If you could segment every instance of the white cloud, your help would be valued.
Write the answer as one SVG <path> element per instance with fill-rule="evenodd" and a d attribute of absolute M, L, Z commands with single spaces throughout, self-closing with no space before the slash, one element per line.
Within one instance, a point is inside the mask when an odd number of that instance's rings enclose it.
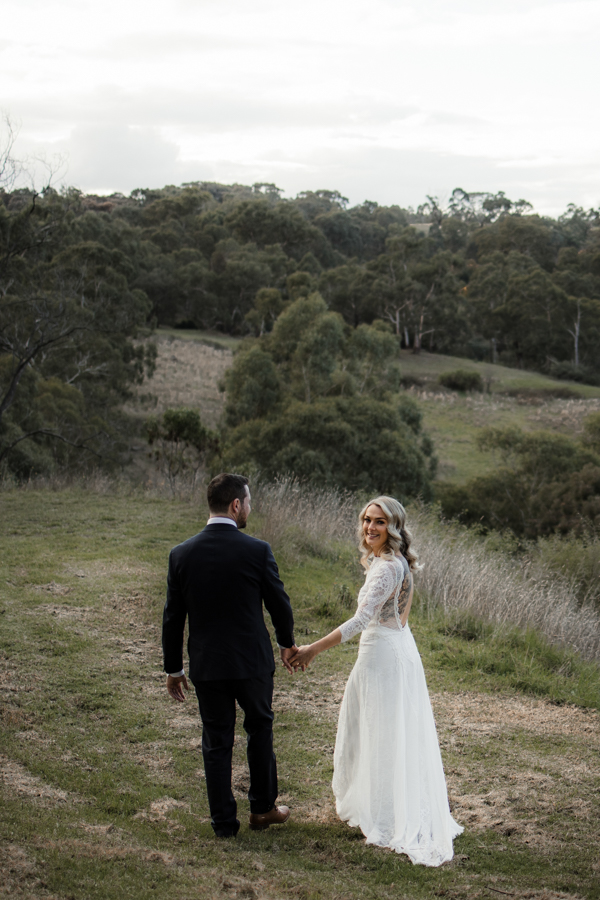
<path fill-rule="evenodd" d="M 69 177 L 86 189 L 130 189 L 142 183 L 136 176 L 143 171 L 147 185 L 193 176 L 274 181 L 280 172 L 292 189 L 299 179 L 312 177 L 360 200 L 355 191 L 383 202 L 417 203 L 439 183 L 447 191 L 459 183 L 494 190 L 522 184 L 522 194 L 546 208 L 573 202 L 600 204 L 596 162 L 600 148 L 600 126 L 595 116 L 600 15 L 600 0 L 420 0 L 419 5 L 397 0 L 256 0 L 251 4 L 237 0 L 104 0 L 102 5 L 86 0 L 3 0 L 3 28 L 13 39 L 0 41 L 0 72 L 4 105 L 22 124 L 22 139 L 27 148 L 68 149 L 70 161 Z M 396 159 L 409 160 L 418 177 L 412 180 L 390 178 Z M 396 192 L 419 184 L 420 199 L 407 199 Z"/>
<path fill-rule="evenodd" d="M 158 185 L 157 176 L 161 175 L 160 185 L 179 182 L 181 173 L 178 161 L 178 147 L 164 140 L 154 129 L 122 126 L 104 127 L 85 126 L 75 128 L 68 142 L 57 144 L 56 149 L 68 154 L 68 171 L 65 179 L 68 183 L 94 193 L 110 193 L 114 191 L 128 193 L 135 187 L 150 187 Z"/>

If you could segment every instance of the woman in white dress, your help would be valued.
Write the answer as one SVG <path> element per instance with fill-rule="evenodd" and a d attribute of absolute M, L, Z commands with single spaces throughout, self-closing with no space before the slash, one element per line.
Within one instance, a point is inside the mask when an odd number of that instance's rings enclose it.
<path fill-rule="evenodd" d="M 360 592 L 356 614 L 324 638 L 300 648 L 290 663 L 303 669 L 320 653 L 362 632 L 357 660 L 348 681 L 341 707 L 335 748 L 333 787 L 338 815 L 352 826 L 359 826 L 366 838 L 366 842 L 407 854 L 411 862 L 435 867 L 453 858 L 453 839 L 464 830 L 452 819 L 435 725 L 420 656 L 407 622 L 413 595 L 413 571 L 419 568 L 415 553 L 410 549 L 411 537 L 405 526 L 406 513 L 401 503 L 383 495 L 366 504 L 359 517 L 360 560 L 366 571 L 365 583 Z"/>

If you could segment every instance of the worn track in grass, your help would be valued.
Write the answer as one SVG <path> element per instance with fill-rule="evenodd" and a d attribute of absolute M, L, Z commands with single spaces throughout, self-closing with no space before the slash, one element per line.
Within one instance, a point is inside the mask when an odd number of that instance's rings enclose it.
<path fill-rule="evenodd" d="M 191 898 L 468 898 L 510 896 L 522 898 L 599 897 L 600 729 L 597 711 L 564 706 L 515 693 L 486 691 L 458 682 L 454 672 L 431 672 L 432 696 L 454 813 L 467 829 L 455 843 L 456 860 L 438 870 L 423 869 L 388 851 L 365 847 L 359 833 L 336 820 L 329 785 L 337 711 L 357 647 L 345 645 L 318 659 L 303 677 L 276 671 L 276 739 L 282 800 L 291 804 L 294 816 L 287 826 L 258 835 L 247 830 L 245 739 L 239 727 L 234 752 L 234 785 L 244 825 L 236 842 L 218 842 L 211 835 L 203 778 L 199 722 L 193 699 L 177 707 L 166 698 L 158 641 L 168 547 L 201 526 L 202 517 L 190 505 L 132 497 L 92 497 L 68 491 L 60 494 L 18 492 L 0 497 L 12 539 L 2 538 L 0 683 L 2 690 L 0 861 L 5 877 L 0 896 L 48 900 L 166 897 Z M 311 560 L 309 585 L 306 566 L 283 567 L 300 618 L 318 632 L 329 627 L 309 614 L 311 596 L 348 574 L 332 559 Z M 411 623 L 428 671 L 429 621 L 416 615 Z"/>

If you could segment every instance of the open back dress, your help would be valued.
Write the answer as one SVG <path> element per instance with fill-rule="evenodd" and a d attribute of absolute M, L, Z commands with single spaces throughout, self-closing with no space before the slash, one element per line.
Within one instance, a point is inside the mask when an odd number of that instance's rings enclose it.
<path fill-rule="evenodd" d="M 341 706 L 334 756 L 333 788 L 338 816 L 352 826 L 360 827 L 368 843 L 388 848 L 407 855 L 413 863 L 435 867 L 453 858 L 453 839 L 464 830 L 451 816 L 438 740 L 421 659 L 407 621 L 413 590 L 412 574 L 406 559 L 399 556 L 392 559 L 375 557 L 368 570 L 364 585 L 359 594 L 356 614 L 340 627 L 343 642 L 361 632 L 358 658 L 349 678 Z"/>

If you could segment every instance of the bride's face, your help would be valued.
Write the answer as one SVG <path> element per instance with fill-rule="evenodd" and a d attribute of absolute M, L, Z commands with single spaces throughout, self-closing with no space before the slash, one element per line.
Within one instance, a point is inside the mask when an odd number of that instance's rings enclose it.
<path fill-rule="evenodd" d="M 380 506 L 375 504 L 370 504 L 365 513 L 363 520 L 363 534 L 367 544 L 373 552 L 377 557 L 385 544 L 388 536 L 387 521 L 383 512 Z"/>

